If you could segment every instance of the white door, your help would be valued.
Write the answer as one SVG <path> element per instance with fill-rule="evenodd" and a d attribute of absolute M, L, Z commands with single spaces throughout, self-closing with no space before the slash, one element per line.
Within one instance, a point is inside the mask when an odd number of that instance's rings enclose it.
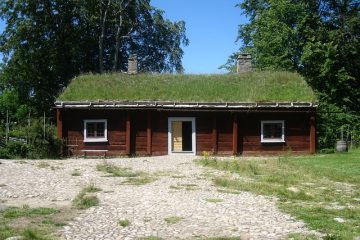
<path fill-rule="evenodd" d="M 168 120 L 168 152 L 171 156 L 171 154 L 191 154 L 196 155 L 196 139 L 195 122 L 195 118 L 191 117 L 170 117 Z"/>

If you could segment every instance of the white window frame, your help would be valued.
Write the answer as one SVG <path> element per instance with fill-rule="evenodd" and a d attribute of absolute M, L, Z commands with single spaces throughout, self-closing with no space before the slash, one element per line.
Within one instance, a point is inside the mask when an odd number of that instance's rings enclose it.
<path fill-rule="evenodd" d="M 196 124 L 195 117 L 169 117 L 168 120 L 168 155 L 181 155 L 185 154 L 192 155 L 196 155 Z M 172 150 L 172 122 L 175 121 L 190 121 L 192 125 L 192 151 L 174 152 Z"/>
<path fill-rule="evenodd" d="M 88 120 L 84 120 L 84 142 L 106 142 L 108 141 L 107 136 L 107 119 L 90 119 L 92 120 L 86 119 Z M 96 123 L 94 122 L 99 123 L 104 123 L 104 137 L 100 138 L 94 137 L 87 137 L 87 131 L 86 126 L 87 128 L 87 123 Z"/>
<path fill-rule="evenodd" d="M 261 143 L 284 143 L 285 141 L 285 121 L 283 120 L 267 120 L 265 121 L 261 121 Z M 263 127 L 265 123 L 275 123 L 273 124 L 281 123 L 282 125 L 282 137 L 280 138 L 271 139 L 267 138 L 264 139 L 263 130 L 264 130 Z"/>

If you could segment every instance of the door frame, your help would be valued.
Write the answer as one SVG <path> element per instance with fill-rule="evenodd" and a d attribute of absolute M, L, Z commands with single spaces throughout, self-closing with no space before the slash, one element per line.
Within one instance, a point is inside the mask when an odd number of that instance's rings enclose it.
<path fill-rule="evenodd" d="M 194 117 L 169 117 L 168 120 L 168 155 L 174 155 L 181 154 L 181 155 L 185 154 L 192 155 L 196 155 L 196 118 Z M 192 151 L 180 152 L 173 152 L 172 149 L 172 122 L 175 121 L 184 121 L 191 122 L 192 128 Z"/>

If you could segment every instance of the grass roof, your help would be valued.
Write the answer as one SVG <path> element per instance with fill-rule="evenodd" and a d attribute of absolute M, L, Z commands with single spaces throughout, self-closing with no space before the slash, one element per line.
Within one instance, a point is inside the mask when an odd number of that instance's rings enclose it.
<path fill-rule="evenodd" d="M 258 71 L 240 74 L 223 74 L 201 75 L 175 74 L 143 74 L 129 75 L 124 73 L 108 74 L 85 74 L 74 78 L 66 89 L 58 98 L 59 101 L 76 101 L 115 100 L 119 101 L 123 100 L 134 101 L 146 100 L 161 101 L 200 102 L 266 102 L 270 101 L 287 102 L 312 102 L 317 101 L 314 93 L 301 76 L 297 73 L 268 71 Z"/>

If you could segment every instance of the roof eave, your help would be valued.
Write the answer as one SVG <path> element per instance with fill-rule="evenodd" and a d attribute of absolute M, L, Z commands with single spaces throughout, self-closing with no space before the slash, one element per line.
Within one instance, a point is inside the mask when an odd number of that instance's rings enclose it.
<path fill-rule="evenodd" d="M 230 109 L 263 109 L 286 108 L 291 108 L 295 109 L 300 108 L 304 109 L 305 108 L 313 109 L 318 107 L 318 102 L 282 102 L 278 101 L 270 102 L 185 102 L 163 101 L 56 101 L 54 108 L 77 109 L 134 109 L 138 108 L 145 109 L 143 108 L 154 109 Z"/>

